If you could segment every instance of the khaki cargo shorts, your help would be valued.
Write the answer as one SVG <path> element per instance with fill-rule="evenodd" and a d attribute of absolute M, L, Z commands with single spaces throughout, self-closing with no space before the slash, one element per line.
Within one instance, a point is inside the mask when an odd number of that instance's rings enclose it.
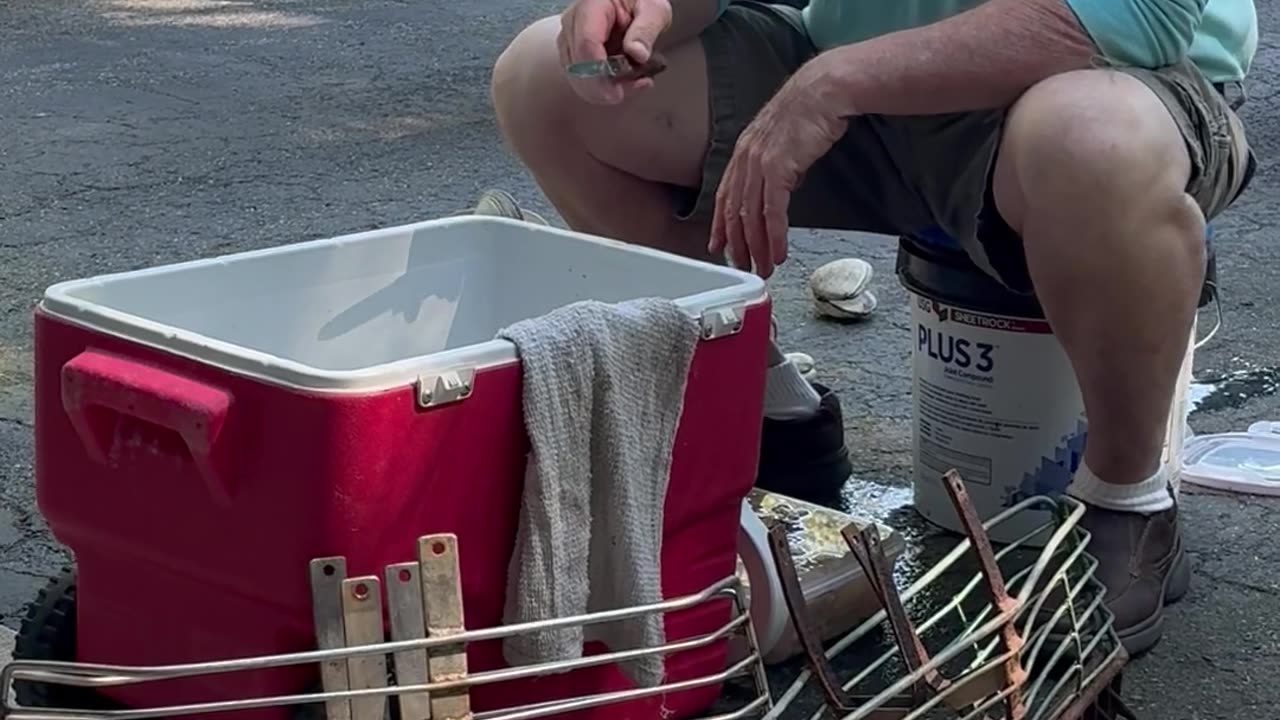
<path fill-rule="evenodd" d="M 961 245 L 977 265 L 1015 292 L 1031 293 L 1021 240 L 996 212 L 990 188 L 990 172 L 999 143 L 1004 111 L 986 111 L 932 116 L 863 116 L 852 119 L 845 137 L 807 173 L 801 186 L 792 196 L 790 218 L 793 227 L 854 230 L 895 235 L 942 232 Z M 712 132 L 701 188 L 681 203 L 680 218 L 706 221 L 714 208 L 715 194 L 739 134 L 784 81 L 817 52 L 805 31 L 800 11 L 792 6 L 737 0 L 701 35 L 708 63 Z M 1190 63 L 1161 69 L 1115 68 L 1141 80 L 1161 99 L 1181 130 L 1192 161 L 1192 176 L 1187 190 L 1210 220 L 1225 210 L 1247 186 L 1256 165 L 1239 120 L 1225 96 L 1226 88 L 1212 86 Z"/>

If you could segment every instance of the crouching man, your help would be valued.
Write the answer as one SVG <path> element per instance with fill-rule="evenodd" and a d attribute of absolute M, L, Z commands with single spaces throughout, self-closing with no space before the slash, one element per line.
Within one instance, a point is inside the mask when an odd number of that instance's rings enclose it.
<path fill-rule="evenodd" d="M 1167 470 L 1159 462 L 1167 416 L 1206 267 L 1205 226 L 1247 186 L 1255 164 L 1231 99 L 1238 96 L 1258 40 L 1253 0 L 813 0 L 807 8 L 742 0 L 577 0 L 560 15 L 531 25 L 509 45 L 494 69 L 493 97 L 502 133 L 565 220 L 575 229 L 696 257 L 729 261 L 767 277 L 787 258 L 787 227 L 835 228 L 898 235 L 936 227 L 958 241 L 977 265 L 1014 291 L 1035 292 L 1075 369 L 1091 426 L 1085 460 L 1069 491 L 1089 507 L 1085 520 L 1119 632 L 1132 654 L 1149 648 L 1161 637 L 1164 605 L 1186 592 L 1190 579 Z M 802 497 L 840 486 L 849 475 L 838 401 L 823 387 L 810 385 L 775 347 L 767 384 L 760 485 Z M 618 52 L 641 64 L 660 51 L 669 67 L 656 77 L 624 82 L 568 77 L 565 66 Z"/>

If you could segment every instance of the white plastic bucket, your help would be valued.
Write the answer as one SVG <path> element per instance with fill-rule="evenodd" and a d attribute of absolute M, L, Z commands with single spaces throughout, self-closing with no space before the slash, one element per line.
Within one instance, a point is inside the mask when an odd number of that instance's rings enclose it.
<path fill-rule="evenodd" d="M 1070 362 L 1033 299 L 1012 294 L 976 271 L 952 266 L 960 257 L 947 250 L 942 254 L 904 240 L 899 256 L 899 276 L 910 292 L 912 326 L 914 503 L 919 513 L 936 525 L 955 531 L 963 530 L 941 480 L 949 469 L 959 470 L 979 517 L 986 520 L 1029 496 L 1062 494 L 1083 457 L 1087 425 L 1081 394 Z M 1167 424 L 1163 462 L 1174 466 L 1173 477 L 1177 479 L 1184 441 L 1195 340 L 1192 329 Z M 999 527 L 991 536 L 997 542 L 1009 542 L 1030 533 L 1049 518 L 1031 512 Z"/>

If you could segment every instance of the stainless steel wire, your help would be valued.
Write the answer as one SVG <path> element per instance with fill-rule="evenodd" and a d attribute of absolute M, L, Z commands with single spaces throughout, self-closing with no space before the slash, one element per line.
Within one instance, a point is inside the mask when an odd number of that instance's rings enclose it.
<path fill-rule="evenodd" d="M 922 597 L 949 598 L 915 628 L 931 653 L 928 661 L 913 672 L 903 670 L 886 681 L 883 676 L 907 666 L 896 646 L 855 665 L 860 669 L 842 685 L 844 692 L 866 700 L 840 720 L 882 717 L 912 688 L 920 685 L 931 671 L 941 672 L 948 682 L 945 688 L 896 717 L 906 720 L 940 717 L 971 719 L 1000 717 L 1001 703 L 1017 689 L 1002 680 L 1006 662 L 1015 655 L 1027 677 L 1021 684 L 1027 720 L 1057 720 L 1061 712 L 1124 657 L 1113 627 L 1113 618 L 1102 603 L 1104 591 L 1094 574 L 1098 563 L 1084 551 L 1090 535 L 1078 524 L 1086 508 L 1073 498 L 1032 497 L 1017 504 L 982 524 L 987 531 L 1029 513 L 1048 513 L 1049 520 L 994 553 L 1015 602 L 1001 612 L 989 601 L 970 619 L 963 608 L 973 600 L 982 602 L 983 576 L 975 569 L 957 589 L 947 586 L 943 576 L 966 570 L 965 561 L 976 558 L 971 539 L 964 539 L 900 593 L 905 606 Z M 881 609 L 825 652 L 829 661 L 875 642 L 871 636 L 885 628 L 888 613 Z M 810 685 L 814 675 L 806 669 L 778 699 L 766 718 L 789 718 L 792 702 Z M 1014 622 L 1022 642 L 1014 651 L 1003 650 L 999 634 L 1008 622 Z M 826 706 L 812 713 L 810 720 L 837 717 Z M 975 702 L 956 702 L 957 697 L 969 699 L 977 692 L 983 696 Z M 1030 543 L 1048 534 L 1038 551 Z"/>
<path fill-rule="evenodd" d="M 468 631 L 454 636 L 379 643 L 360 646 L 207 662 L 147 667 L 17 659 L 0 671 L 0 691 L 6 720 L 144 720 L 317 703 L 329 700 L 395 696 L 412 693 L 447 691 L 542 676 L 698 649 L 739 636 L 747 645 L 745 657 L 718 673 L 657 686 L 560 699 L 540 704 L 476 713 L 475 720 L 532 720 L 557 714 L 715 685 L 743 675 L 750 679 L 755 691 L 740 709 L 704 720 L 728 720 L 755 716 L 772 706 L 761 657 L 738 578 L 732 575 L 698 593 L 651 605 Z M 470 673 L 461 679 L 377 688 L 242 699 L 152 708 L 91 711 L 67 708 L 25 708 L 11 701 L 14 682 L 24 681 L 100 689 L 201 676 L 313 664 L 325 661 L 498 640 L 525 633 L 568 626 L 586 626 L 655 614 L 663 614 L 728 600 L 733 610 L 731 618 L 713 632 L 652 647 L 605 653 L 573 659 Z"/>

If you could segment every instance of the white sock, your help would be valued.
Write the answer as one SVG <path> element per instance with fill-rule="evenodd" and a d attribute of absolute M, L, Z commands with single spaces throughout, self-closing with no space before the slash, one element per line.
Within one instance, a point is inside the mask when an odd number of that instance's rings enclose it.
<path fill-rule="evenodd" d="M 1088 504 L 1114 511 L 1147 514 L 1158 513 L 1174 506 L 1169 479 L 1170 466 L 1164 465 L 1152 476 L 1135 484 L 1119 484 L 1106 482 L 1097 476 L 1086 464 L 1082 463 L 1067 490 L 1068 494 Z"/>
<path fill-rule="evenodd" d="M 798 367 L 790 360 L 784 357 L 780 362 L 774 363 L 766 370 L 764 408 L 765 417 L 777 420 L 792 420 L 808 418 L 816 414 L 820 406 L 821 398 L 815 389 L 802 375 Z"/>

